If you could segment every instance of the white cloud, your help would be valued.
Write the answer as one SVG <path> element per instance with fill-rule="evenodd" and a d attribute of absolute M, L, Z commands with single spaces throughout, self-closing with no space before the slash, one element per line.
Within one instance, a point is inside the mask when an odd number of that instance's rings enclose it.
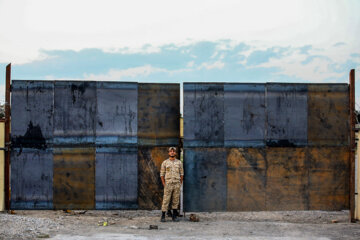
<path fill-rule="evenodd" d="M 59 77 L 52 75 L 47 75 L 42 79 L 51 81 L 54 80 L 66 80 L 77 81 L 81 81 L 85 80 L 84 78 L 80 78 L 68 77 Z"/>
<path fill-rule="evenodd" d="M 223 68 L 225 64 L 219 61 L 213 62 L 212 63 L 208 62 L 203 63 L 196 68 L 192 68 L 195 66 L 194 60 L 187 63 L 187 68 L 182 68 L 174 70 L 169 70 L 164 68 L 160 68 L 154 67 L 150 65 L 146 65 L 132 68 L 122 69 L 110 69 L 107 73 L 103 74 L 84 74 L 84 78 L 74 80 L 86 80 L 109 81 L 117 81 L 127 79 L 135 79 L 140 76 L 144 77 L 157 73 L 165 73 L 170 75 L 204 69 L 208 70 L 215 69 L 219 69 Z M 53 79 L 53 76 L 47 76 L 46 79 Z"/>
<path fill-rule="evenodd" d="M 225 65 L 226 64 L 220 61 L 215 61 L 217 62 L 205 62 L 201 64 L 201 65 L 197 67 L 198 70 L 203 69 L 211 70 L 212 69 L 222 69 Z"/>
<path fill-rule="evenodd" d="M 273 74 L 278 75 L 286 75 L 290 77 L 294 77 L 305 81 L 318 82 L 322 82 L 325 80 L 332 79 L 335 81 L 340 79 L 343 75 L 343 73 L 337 73 L 328 68 L 332 61 L 331 59 L 321 58 L 315 58 L 310 62 L 306 64 L 301 63 L 308 57 L 295 52 L 292 54 L 288 55 L 281 58 L 270 58 L 269 62 L 258 65 L 255 67 L 276 67 L 280 69 L 280 71 Z"/>
<path fill-rule="evenodd" d="M 219 39 L 228 39 L 244 42 L 258 41 L 272 45 L 332 45 L 338 42 L 343 42 L 355 49 L 360 49 L 360 44 L 356 29 L 360 29 L 360 16 L 358 12 L 359 1 L 315 0 L 275 0 L 271 1 L 263 0 L 244 1 L 232 0 L 217 1 L 213 0 L 200 0 L 196 1 L 188 0 L 177 1 L 157 0 L 152 1 L 142 0 L 125 1 L 107 0 L 100 1 L 82 0 L 73 1 L 69 0 L 15 0 L 13 1 L 0 1 L 0 45 L 2 49 L 0 55 L 0 62 L 12 62 L 16 64 L 28 62 L 40 58 L 39 49 L 65 49 L 78 50 L 86 48 L 100 48 L 109 51 L 158 51 L 157 47 L 169 43 L 181 44 L 204 40 L 215 41 Z M 221 48 L 230 48 L 232 43 L 224 44 Z M 150 48 L 141 48 L 146 44 L 152 44 Z"/>
<path fill-rule="evenodd" d="M 130 54 L 138 54 L 136 53 L 145 54 L 157 53 L 161 52 L 161 50 L 160 46 L 145 45 L 141 47 L 126 48 L 128 47 L 122 48 L 103 48 L 103 51 L 107 53 L 113 53 Z"/>
<path fill-rule="evenodd" d="M 247 58 L 255 51 L 265 51 L 273 46 L 268 44 L 260 43 L 255 43 L 250 46 L 250 49 L 240 53 L 247 57 L 237 63 L 242 64 L 248 68 L 253 68 L 264 67 L 269 68 L 274 67 L 279 69 L 280 72 L 272 73 L 276 75 L 284 75 L 313 82 L 334 81 L 340 81 L 347 82 L 349 79 L 343 79 L 344 74 L 343 66 L 346 66 L 347 62 L 351 59 L 351 55 L 354 51 L 353 47 L 347 44 L 342 44 L 338 46 L 334 47 L 334 43 L 330 43 L 327 45 L 312 45 L 312 48 L 308 50 L 308 55 L 301 54 L 299 49 L 305 45 L 295 45 L 290 47 L 283 53 L 281 57 L 271 57 L 268 62 L 267 62 L 253 66 L 247 66 Z M 353 58 L 353 61 L 360 65 L 360 59 Z M 306 62 L 307 58 L 312 57 L 311 61 Z M 345 71 L 350 71 L 350 69 L 345 69 Z M 287 48 L 287 45 L 282 47 Z M 274 48 L 275 50 L 280 48 Z"/>
<path fill-rule="evenodd" d="M 162 72 L 168 72 L 168 70 L 161 68 L 157 68 L 153 67 L 150 65 L 145 65 L 143 66 L 119 70 L 115 69 L 111 69 L 105 74 L 84 74 L 84 80 L 89 80 L 108 81 L 121 80 L 125 78 L 134 78 L 138 76 L 147 76 L 151 74 Z"/>
<path fill-rule="evenodd" d="M 194 66 L 195 62 L 193 61 L 191 61 L 187 63 L 187 67 L 191 68 L 192 67 Z"/>
<path fill-rule="evenodd" d="M 110 69 L 107 73 L 103 74 L 84 74 L 83 78 L 74 80 L 85 80 L 108 81 L 117 81 L 127 79 L 135 79 L 140 76 L 144 77 L 157 73 L 165 73 L 171 75 L 180 73 L 185 72 L 194 71 L 194 69 L 190 68 L 185 68 L 173 70 L 169 70 L 164 68 L 160 68 L 154 67 L 150 65 L 143 65 L 145 66 L 133 67 L 135 68 L 119 69 Z"/>

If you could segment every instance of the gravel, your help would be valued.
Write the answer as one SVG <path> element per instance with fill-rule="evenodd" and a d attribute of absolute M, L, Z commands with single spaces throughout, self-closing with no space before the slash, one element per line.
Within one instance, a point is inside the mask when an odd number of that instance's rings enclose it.
<path fill-rule="evenodd" d="M 94 239 L 277 239 L 286 240 L 291 239 L 295 240 L 312 239 L 360 239 L 360 232 L 359 223 L 348 223 L 348 211 L 329 212 L 323 211 L 294 211 L 272 212 L 232 212 L 194 213 L 200 218 L 200 222 L 189 222 L 190 213 L 186 213 L 185 217 L 180 218 L 181 222 L 175 223 L 168 218 L 166 223 L 160 223 L 160 211 L 71 211 L 67 213 L 63 211 L 37 211 L 15 211 L 16 214 L 0 213 L 0 239 Z M 149 225 L 154 225 L 159 228 L 150 230 Z"/>

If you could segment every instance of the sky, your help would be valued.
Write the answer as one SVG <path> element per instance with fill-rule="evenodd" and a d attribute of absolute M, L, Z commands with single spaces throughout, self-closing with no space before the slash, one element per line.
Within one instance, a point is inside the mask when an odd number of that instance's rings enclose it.
<path fill-rule="evenodd" d="M 187 82 L 291 82 L 316 83 L 349 83 L 349 70 L 355 69 L 356 83 L 356 105 L 360 110 L 360 0 L 270 0 L 217 0 L 190 0 L 154 0 L 150 1 L 142 0 L 123 1 L 109 0 L 94 1 L 88 0 L 0 0 L 0 102 L 4 102 L 5 66 L 12 62 L 12 79 L 39 80 L 90 80 L 182 83 Z"/>

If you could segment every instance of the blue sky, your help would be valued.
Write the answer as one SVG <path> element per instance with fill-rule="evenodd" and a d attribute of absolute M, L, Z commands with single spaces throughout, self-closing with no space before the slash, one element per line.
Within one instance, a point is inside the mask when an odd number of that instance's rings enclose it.
<path fill-rule="evenodd" d="M 0 34 L 0 76 L 4 76 L 0 84 L 0 101 L 4 101 L 4 89 L 5 67 L 7 63 L 12 62 L 12 79 L 54 80 L 61 79 L 88 80 L 157 82 L 176 82 L 180 83 L 188 81 L 214 82 L 286 82 L 347 83 L 350 69 L 356 69 L 356 77 L 360 74 L 360 1 L 353 0 L 285 1 L 281 0 L 269 1 L 166 1 L 161 0 L 149 1 L 135 0 L 130 3 L 109 0 L 99 1 L 68 1 L 22 0 L 8 1 L 0 0 L 0 19 L 2 30 Z M 360 86 L 357 79 L 357 101 L 360 94 Z"/>

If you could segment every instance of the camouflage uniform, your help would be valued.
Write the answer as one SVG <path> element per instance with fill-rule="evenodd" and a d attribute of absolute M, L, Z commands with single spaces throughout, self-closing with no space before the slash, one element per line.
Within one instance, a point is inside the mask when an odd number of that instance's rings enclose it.
<path fill-rule="evenodd" d="M 180 186 L 181 188 L 180 176 L 184 176 L 183 166 L 181 161 L 177 159 L 173 160 L 167 159 L 162 163 L 161 167 L 160 176 L 161 177 L 165 176 L 165 182 L 163 202 L 162 207 L 162 211 L 164 212 L 168 210 L 168 208 L 170 201 L 172 195 L 172 209 L 177 209 L 179 204 L 180 196 Z"/>

